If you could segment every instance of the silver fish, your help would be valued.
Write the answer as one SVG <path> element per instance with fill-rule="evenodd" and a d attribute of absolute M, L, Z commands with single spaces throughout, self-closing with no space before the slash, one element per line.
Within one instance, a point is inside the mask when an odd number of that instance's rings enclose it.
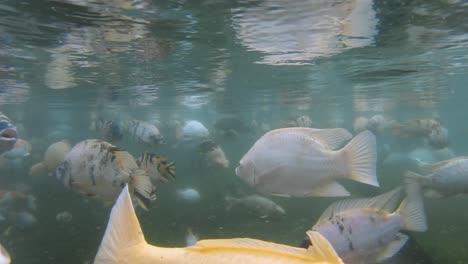
<path fill-rule="evenodd" d="M 391 257 L 399 251 L 404 245 L 409 238 L 400 232 L 400 230 L 406 230 L 423 232 L 427 230 L 426 218 L 424 211 L 423 200 L 419 192 L 419 185 L 413 184 L 408 185 L 408 192 L 407 196 L 396 210 L 401 194 L 401 187 L 387 193 L 368 199 L 353 199 L 335 202 L 325 211 L 317 222 L 311 229 L 320 233 L 329 241 L 345 263 L 371 263 L 380 262 Z"/>
<path fill-rule="evenodd" d="M 309 196 L 346 196 L 350 193 L 341 185 L 335 181 L 340 178 L 347 178 L 375 186 L 379 186 L 376 174 L 376 143 L 375 136 L 369 131 L 362 132 L 341 149 L 337 150 L 345 141 L 350 139 L 351 135 L 347 130 L 339 128 L 333 129 L 318 129 L 294 127 L 273 130 L 262 136 L 242 158 L 236 170 L 236 175 L 258 191 L 262 193 L 287 197 L 292 196 L 302 197 Z"/>
<path fill-rule="evenodd" d="M 438 162 L 428 166 L 424 169 L 428 172 L 427 175 L 423 176 L 414 172 L 406 172 L 406 178 L 410 181 L 417 181 L 425 190 L 425 195 L 431 197 L 441 197 L 455 195 L 463 193 L 468 193 L 468 156 L 462 156 L 440 162 Z"/>

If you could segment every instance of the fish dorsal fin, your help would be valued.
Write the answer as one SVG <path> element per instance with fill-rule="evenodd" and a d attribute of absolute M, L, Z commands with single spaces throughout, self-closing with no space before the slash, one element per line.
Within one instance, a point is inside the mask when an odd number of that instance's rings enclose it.
<path fill-rule="evenodd" d="M 362 208 L 370 208 L 383 210 L 387 212 L 394 212 L 398 205 L 401 198 L 401 187 L 398 188 L 378 196 L 372 198 L 354 199 L 349 199 L 338 201 L 330 205 L 324 212 L 319 219 L 317 223 L 328 221 L 336 215 L 348 210 Z"/>
<path fill-rule="evenodd" d="M 450 159 L 434 163 L 431 166 L 433 171 L 434 170 L 440 168 L 449 164 L 450 163 L 465 159 L 468 159 L 468 156 L 459 156 L 461 157 L 457 157 Z"/>
<path fill-rule="evenodd" d="M 319 129 L 300 127 L 295 128 L 290 128 L 293 130 L 298 131 L 307 135 L 318 141 L 331 150 L 335 150 L 339 148 L 344 142 L 349 140 L 352 138 L 352 134 L 350 132 L 343 128 Z"/>
<path fill-rule="evenodd" d="M 311 244 L 307 250 L 308 254 L 315 257 L 318 261 L 322 260 L 323 262 L 335 264 L 336 263 L 343 263 L 337 254 L 333 247 L 326 238 L 322 236 L 319 232 L 313 231 L 308 231 L 307 234 L 310 240 Z"/>
<path fill-rule="evenodd" d="M 110 218 L 102 241 L 95 259 L 95 264 L 100 263 L 118 263 L 122 257 L 121 255 L 128 247 L 140 244 L 146 244 L 140 225 L 135 213 L 127 184 L 121 192 L 111 211 Z"/>
<path fill-rule="evenodd" d="M 392 241 L 379 253 L 377 257 L 376 262 L 381 262 L 395 255 L 405 244 L 409 238 L 408 236 L 401 233 L 397 233 L 396 235 L 396 239 Z"/>

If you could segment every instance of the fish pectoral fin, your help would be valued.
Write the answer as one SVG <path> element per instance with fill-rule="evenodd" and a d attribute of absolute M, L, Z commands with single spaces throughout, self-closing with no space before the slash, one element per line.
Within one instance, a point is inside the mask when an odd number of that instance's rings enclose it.
<path fill-rule="evenodd" d="M 381 262 L 395 255 L 405 244 L 409 238 L 408 237 L 408 236 L 401 233 L 397 233 L 397 236 L 395 240 L 391 242 L 384 248 L 382 252 L 379 253 L 377 257 L 376 262 Z"/>
<path fill-rule="evenodd" d="M 342 185 L 335 181 L 322 185 L 315 188 L 309 192 L 305 193 L 304 196 L 308 196 L 329 197 L 333 197 L 348 196 L 351 194 Z"/>

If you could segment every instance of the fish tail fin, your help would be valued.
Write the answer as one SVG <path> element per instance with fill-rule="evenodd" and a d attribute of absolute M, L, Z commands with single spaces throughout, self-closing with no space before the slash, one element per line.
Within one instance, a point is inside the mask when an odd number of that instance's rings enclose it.
<path fill-rule="evenodd" d="M 421 186 L 425 186 L 431 183 L 431 178 L 427 176 L 424 176 L 414 172 L 409 171 L 405 173 L 405 183 L 410 186 L 413 184 L 418 184 Z"/>
<path fill-rule="evenodd" d="M 144 209 L 147 210 L 151 201 L 156 199 L 155 193 L 155 189 L 152 183 L 150 178 L 145 170 L 137 169 L 131 172 L 130 179 L 130 191 L 134 196 L 139 205 Z"/>
<path fill-rule="evenodd" d="M 368 130 L 360 133 L 347 144 L 342 150 L 345 158 L 345 162 L 347 165 L 349 175 L 348 176 L 350 179 L 378 187 L 379 183 L 376 174 L 376 163 L 377 159 L 376 142 L 374 134 Z"/>
<path fill-rule="evenodd" d="M 332 264 L 342 264 L 343 262 L 327 239 L 318 232 L 314 231 L 307 231 L 307 235 L 310 241 L 310 245 L 307 250 L 307 253 L 324 262 Z"/>
<path fill-rule="evenodd" d="M 403 221 L 403 229 L 411 231 L 423 232 L 427 230 L 427 222 L 424 207 L 423 197 L 420 184 L 418 182 L 409 180 L 411 181 L 406 181 L 406 189 L 407 195 L 396 212 L 400 214 Z"/>
<path fill-rule="evenodd" d="M 120 263 L 124 254 L 125 256 L 126 249 L 131 246 L 134 247 L 139 244 L 146 244 L 140 225 L 135 213 L 129 191 L 128 185 L 126 185 L 121 192 L 117 200 L 112 209 L 107 227 L 94 261 L 95 264 L 107 264 Z M 125 261 L 131 261 L 127 259 Z"/>

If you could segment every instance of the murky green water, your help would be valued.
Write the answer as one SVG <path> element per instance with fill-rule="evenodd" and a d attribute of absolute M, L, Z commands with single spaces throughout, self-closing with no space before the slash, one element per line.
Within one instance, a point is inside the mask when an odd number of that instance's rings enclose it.
<path fill-rule="evenodd" d="M 16 164 L 1 164 L 0 189 L 30 193 L 36 197 L 35 224 L 23 229 L 10 220 L 0 221 L 0 241 L 10 252 L 15 263 L 92 263 L 107 223 L 110 207 L 65 189 L 59 181 L 45 173 L 33 177 L 28 175 L 30 167 L 41 160 L 44 152 L 51 143 L 65 138 L 73 144 L 85 139 L 103 137 L 90 128 L 93 118 L 102 114 L 129 119 L 157 121 L 165 144 L 150 148 L 128 138 L 114 143 L 138 157 L 145 149 L 167 157 L 176 163 L 176 181 L 158 185 L 156 195 L 149 212 L 137 212 L 146 237 L 150 243 L 163 246 L 184 246 L 187 229 L 191 228 L 200 238 L 250 237 L 298 246 L 304 235 L 330 203 L 340 198 L 291 198 L 269 197 L 287 211 L 285 216 L 277 218 L 262 218 L 241 208 L 226 210 L 225 196 L 255 193 L 233 172 L 239 160 L 259 137 L 269 130 L 286 126 L 291 119 L 304 115 L 310 118 L 316 128 L 342 127 L 352 131 L 355 119 L 380 114 L 399 122 L 416 118 L 435 118 L 449 131 L 449 149 L 457 156 L 466 155 L 468 150 L 466 115 L 468 95 L 466 88 L 468 67 L 468 3 L 455 0 L 407 1 L 360 0 L 326 1 L 283 1 L 279 0 L 251 1 L 131 1 L 117 0 L 21 1 L 5 0 L 0 2 L 0 111 L 6 114 L 18 128 L 19 137 L 32 143 L 31 155 Z M 429 230 L 424 233 L 410 233 L 412 238 L 403 250 L 387 263 L 468 263 L 466 195 L 441 199 L 425 199 Z M 420 149 L 413 157 L 426 162 L 438 161 L 430 146 L 420 139 L 399 141 L 378 137 L 379 153 L 378 173 L 381 189 L 347 181 L 343 183 L 355 197 L 371 197 L 401 184 L 409 152 Z M 196 119 L 207 127 L 211 136 L 223 149 L 230 163 L 228 168 L 211 168 L 192 144 L 177 140 L 173 123 Z M 201 197 L 198 202 L 188 203 L 177 197 L 177 190 L 186 187 L 197 189 Z M 235 117 L 237 124 L 223 132 L 215 124 L 226 117 Z M 63 211 L 71 212 L 73 219 L 66 223 L 56 221 L 56 215 Z M 385 162 L 390 154 L 404 156 L 395 163 Z"/>

